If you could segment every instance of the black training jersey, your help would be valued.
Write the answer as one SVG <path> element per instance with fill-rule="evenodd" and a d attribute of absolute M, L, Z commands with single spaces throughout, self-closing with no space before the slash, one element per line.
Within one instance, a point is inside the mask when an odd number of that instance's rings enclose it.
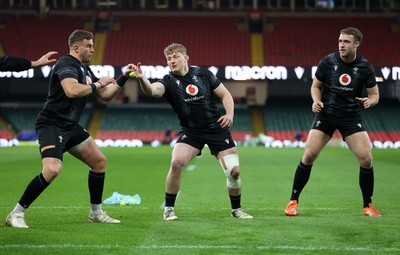
<path fill-rule="evenodd" d="M 172 73 L 164 76 L 163 79 L 159 80 L 165 87 L 165 91 L 164 96 L 177 114 L 180 121 L 180 125 L 187 128 L 199 130 L 205 130 L 216 129 L 220 127 L 217 121 L 221 115 L 217 103 L 219 99 L 213 92 L 221 83 L 217 77 L 206 68 L 194 67 L 190 67 L 188 73 L 183 77 L 175 75 Z"/>
<path fill-rule="evenodd" d="M 358 56 L 352 63 L 345 63 L 340 57 L 339 53 L 335 52 L 323 58 L 319 64 L 315 74 L 317 79 L 324 83 L 322 95 L 322 101 L 324 105 L 322 112 L 338 118 L 346 117 L 359 116 L 360 112 L 360 104 L 355 99 L 355 97 L 361 97 L 365 88 L 373 88 L 376 84 L 376 77 L 374 69 L 365 58 Z"/>
<path fill-rule="evenodd" d="M 2 57 L 0 57 L 0 71 L 22 71 L 27 70 L 31 68 L 31 61 L 28 60 L 23 58 L 18 57 L 4 56 Z"/>
<path fill-rule="evenodd" d="M 50 75 L 49 87 L 47 99 L 42 110 L 38 115 L 37 124 L 53 124 L 63 128 L 67 128 L 72 126 L 79 122 L 82 113 L 87 102 L 87 96 L 80 98 L 68 98 L 65 93 L 61 85 L 61 81 L 66 78 L 72 78 L 77 80 L 81 84 L 90 84 L 95 82 L 98 80 L 94 75 L 90 68 L 71 55 L 66 55 L 61 57 L 53 69 Z"/>

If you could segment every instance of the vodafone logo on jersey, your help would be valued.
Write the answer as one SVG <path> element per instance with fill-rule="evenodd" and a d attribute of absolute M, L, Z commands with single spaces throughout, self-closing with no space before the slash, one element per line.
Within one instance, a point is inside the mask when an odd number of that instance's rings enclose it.
<path fill-rule="evenodd" d="M 351 76 L 347 74 L 343 74 L 339 77 L 339 81 L 341 85 L 346 86 L 350 84 L 351 82 Z"/>
<path fill-rule="evenodd" d="M 186 93 L 192 96 L 194 96 L 198 94 L 198 87 L 195 85 L 191 84 L 187 86 L 186 89 Z"/>

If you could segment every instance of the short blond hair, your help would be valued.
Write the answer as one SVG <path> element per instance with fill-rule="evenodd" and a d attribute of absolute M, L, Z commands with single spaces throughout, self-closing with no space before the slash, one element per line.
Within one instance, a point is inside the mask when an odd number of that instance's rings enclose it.
<path fill-rule="evenodd" d="M 164 52 L 165 56 L 170 55 L 174 53 L 179 52 L 186 56 L 187 52 L 187 51 L 186 47 L 181 44 L 177 43 L 173 43 L 164 48 Z"/>

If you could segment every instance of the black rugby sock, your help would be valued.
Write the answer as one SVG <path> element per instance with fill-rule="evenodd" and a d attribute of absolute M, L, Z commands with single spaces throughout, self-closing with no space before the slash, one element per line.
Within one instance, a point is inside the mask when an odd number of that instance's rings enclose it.
<path fill-rule="evenodd" d="M 33 180 L 29 183 L 24 192 L 18 203 L 25 208 L 28 208 L 35 199 L 47 188 L 49 184 L 45 179 L 42 174 L 43 173 L 40 173 L 32 179 Z"/>
<path fill-rule="evenodd" d="M 105 173 L 96 173 L 90 170 L 89 173 L 88 180 L 88 184 L 90 196 L 90 203 L 93 204 L 101 204 L 102 202 L 102 197 L 104 185 L 105 175 Z"/>
<path fill-rule="evenodd" d="M 295 173 L 293 185 L 292 192 L 290 200 L 298 200 L 301 192 L 307 183 L 309 179 L 311 171 L 312 165 L 305 165 L 300 161 L 299 165 L 298 165 Z"/>
<path fill-rule="evenodd" d="M 177 194 L 175 194 L 165 193 L 165 207 L 174 207 L 175 202 L 177 197 Z"/>
<path fill-rule="evenodd" d="M 374 186 L 374 179 L 373 166 L 371 169 L 367 169 L 360 167 L 359 182 L 360 187 L 362 192 L 364 207 L 368 207 L 369 203 L 373 202 L 372 201 L 372 198 Z"/>
<path fill-rule="evenodd" d="M 241 196 L 240 194 L 237 196 L 233 196 L 229 195 L 231 204 L 231 208 L 233 209 L 237 209 L 241 207 Z"/>

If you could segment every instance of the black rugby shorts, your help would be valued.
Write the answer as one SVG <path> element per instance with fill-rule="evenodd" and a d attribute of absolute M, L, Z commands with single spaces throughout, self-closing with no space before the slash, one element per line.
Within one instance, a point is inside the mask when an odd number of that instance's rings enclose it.
<path fill-rule="evenodd" d="M 212 155 L 216 155 L 220 152 L 231 148 L 236 146 L 231 135 L 230 131 L 228 129 L 224 129 L 201 131 L 182 128 L 179 133 L 179 136 L 176 143 L 185 143 L 200 150 L 199 156 L 201 155 L 201 151 L 204 147 L 206 143 L 210 149 Z"/>
<path fill-rule="evenodd" d="M 331 117 L 325 114 L 316 114 L 312 125 L 311 129 L 319 130 L 332 137 L 332 136 L 336 129 L 341 133 L 343 140 L 348 136 L 358 132 L 366 131 L 363 124 L 361 117 L 346 118 L 342 118 L 338 119 L 338 118 Z"/>
<path fill-rule="evenodd" d="M 62 160 L 64 152 L 86 140 L 90 136 L 88 132 L 82 127 L 77 123 L 73 128 L 69 129 L 65 129 L 52 125 L 40 126 L 36 127 L 36 132 L 39 145 L 39 148 L 42 159 L 46 157 L 53 157 Z"/>

